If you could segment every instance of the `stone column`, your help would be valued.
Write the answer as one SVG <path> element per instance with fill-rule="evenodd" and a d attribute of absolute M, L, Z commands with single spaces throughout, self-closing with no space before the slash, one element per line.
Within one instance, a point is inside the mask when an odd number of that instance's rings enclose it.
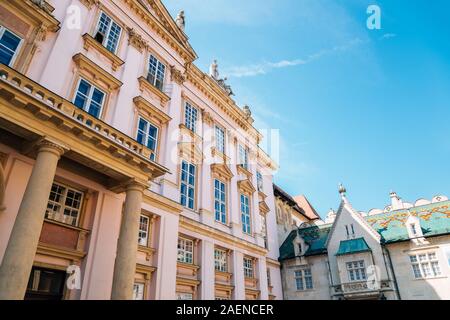
<path fill-rule="evenodd" d="M 58 161 L 64 150 L 61 146 L 48 141 L 41 141 L 39 145 L 37 157 L 20 206 L 18 212 L 9 240 L 0 269 L 0 300 L 13 299 L 23 299 L 25 294 L 27 285 L 38 244 L 48 200 L 56 170 Z"/>
<path fill-rule="evenodd" d="M 122 217 L 119 237 L 117 247 L 117 251 L 114 270 L 111 300 L 131 300 L 136 268 L 136 260 L 138 244 L 139 221 L 141 210 L 144 186 L 137 183 L 133 183 L 128 186 L 126 190 L 126 195 L 125 204 Z"/>

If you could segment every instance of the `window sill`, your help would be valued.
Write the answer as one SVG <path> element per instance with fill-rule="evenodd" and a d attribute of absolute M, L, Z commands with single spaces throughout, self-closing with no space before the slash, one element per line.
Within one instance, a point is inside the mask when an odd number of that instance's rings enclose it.
<path fill-rule="evenodd" d="M 449 277 L 442 275 L 441 276 L 431 277 L 414 278 L 413 280 L 416 281 L 423 281 L 432 280 L 445 279 Z"/>
<path fill-rule="evenodd" d="M 112 69 L 113 71 L 117 71 L 117 69 L 125 63 L 123 60 L 118 57 L 118 56 L 107 49 L 101 44 L 93 38 L 90 34 L 86 33 L 82 36 L 82 37 L 84 41 L 84 49 L 88 51 L 91 48 L 93 48 L 99 52 L 104 56 L 109 59 L 112 65 Z"/>
<path fill-rule="evenodd" d="M 163 105 L 167 104 L 168 101 L 170 101 L 170 97 L 150 83 L 144 76 L 142 76 L 138 78 L 138 79 L 140 90 L 142 91 L 145 89 L 149 91 L 158 97 Z"/>

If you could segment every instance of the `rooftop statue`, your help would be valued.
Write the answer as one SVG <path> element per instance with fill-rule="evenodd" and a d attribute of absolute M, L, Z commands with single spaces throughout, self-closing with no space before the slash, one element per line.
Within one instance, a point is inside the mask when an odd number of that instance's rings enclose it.
<path fill-rule="evenodd" d="M 228 95 L 229 96 L 235 95 L 234 94 L 230 85 L 226 84 L 227 78 L 219 78 L 219 74 L 217 60 L 214 60 L 211 64 L 209 70 L 209 74 L 213 79 L 217 81 L 217 82 Z"/>
<path fill-rule="evenodd" d="M 179 28 L 183 31 L 185 30 L 185 15 L 183 10 L 181 10 L 178 14 L 176 18 L 176 23 Z"/>

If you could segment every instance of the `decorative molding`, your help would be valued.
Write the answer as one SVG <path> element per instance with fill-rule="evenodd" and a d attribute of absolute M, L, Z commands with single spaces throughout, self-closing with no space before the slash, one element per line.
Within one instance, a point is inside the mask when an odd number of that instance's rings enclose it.
<path fill-rule="evenodd" d="M 232 179 L 233 178 L 233 174 L 228 165 L 215 163 L 216 164 L 211 164 L 211 171 L 213 175 L 220 179 L 228 181 Z"/>
<path fill-rule="evenodd" d="M 122 86 L 122 82 L 96 64 L 82 53 L 77 53 L 79 54 L 74 55 L 72 59 L 83 74 L 88 74 L 96 81 L 100 80 L 102 82 L 107 86 L 109 90 L 115 90 Z"/>
<path fill-rule="evenodd" d="M 259 204 L 259 208 L 260 214 L 266 215 L 269 211 L 270 213 L 270 208 L 268 206 L 265 202 L 266 201 L 260 201 Z"/>
<path fill-rule="evenodd" d="M 182 85 L 186 80 L 186 76 L 174 66 L 170 66 L 171 80 L 180 85 Z"/>
<path fill-rule="evenodd" d="M 110 60 L 112 68 L 113 71 L 117 71 L 117 69 L 125 63 L 123 60 L 118 57 L 118 56 L 107 49 L 100 43 L 93 38 L 90 34 L 86 33 L 82 36 L 84 43 L 83 47 L 87 52 L 91 47 L 99 52 L 109 60 Z"/>
<path fill-rule="evenodd" d="M 128 39 L 128 44 L 134 47 L 141 53 L 148 48 L 148 44 L 146 40 L 132 28 L 129 28 L 127 29 L 129 38 Z"/>
<path fill-rule="evenodd" d="M 140 96 L 133 98 L 133 101 L 139 111 L 144 112 L 148 115 L 147 116 L 154 120 L 160 124 L 165 124 L 169 122 L 172 118 L 152 104 L 147 100 L 141 96 Z"/>
<path fill-rule="evenodd" d="M 242 180 L 238 181 L 238 187 L 240 191 L 246 194 L 251 196 L 256 190 L 250 180 L 246 179 L 244 180 Z"/>
<path fill-rule="evenodd" d="M 146 90 L 153 94 L 158 98 L 159 98 L 162 104 L 166 105 L 170 98 L 169 96 L 157 88 L 148 81 L 145 77 L 142 76 L 138 78 L 139 86 L 140 90 L 142 91 Z"/>
<path fill-rule="evenodd" d="M 191 163 L 196 164 L 202 164 L 205 157 L 204 156 L 201 150 L 197 147 L 195 143 L 187 142 L 182 142 L 178 143 L 179 150 L 179 154 L 180 158 L 183 158 L 190 161 Z"/>
<path fill-rule="evenodd" d="M 83 5 L 89 9 L 91 9 L 95 4 L 95 6 L 99 6 L 100 3 L 99 0 L 79 0 Z"/>
<path fill-rule="evenodd" d="M 202 110 L 202 118 L 203 122 L 209 125 L 210 126 L 212 126 L 214 124 L 214 120 L 210 112 L 208 112 L 204 110 Z"/>
<path fill-rule="evenodd" d="M 156 271 L 156 269 L 155 267 L 142 264 L 138 264 L 140 263 L 136 264 L 136 273 L 140 273 L 145 275 L 145 279 L 150 281 L 152 273 Z"/>

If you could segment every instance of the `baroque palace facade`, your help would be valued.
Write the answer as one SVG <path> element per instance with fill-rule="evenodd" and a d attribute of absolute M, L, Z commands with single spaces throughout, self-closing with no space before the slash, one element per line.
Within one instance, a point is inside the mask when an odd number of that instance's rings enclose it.
<path fill-rule="evenodd" d="M 391 204 L 384 209 L 373 209 L 367 213 L 356 211 L 347 199 L 345 187 L 340 186 L 342 200 L 337 212 L 331 211 L 324 222 L 319 220 L 306 223 L 292 230 L 281 246 L 280 251 L 284 299 L 292 300 L 313 299 L 330 300 L 356 299 L 419 300 L 427 299 L 434 300 L 450 300 L 450 202 L 446 196 L 436 196 L 431 200 L 419 199 L 414 204 L 405 202 L 394 192 L 391 193 Z"/>
<path fill-rule="evenodd" d="M 253 126 L 249 107 L 239 108 L 231 98 L 232 90 L 218 74 L 216 62 L 212 64 L 209 74 L 202 73 L 193 63 L 197 57 L 184 32 L 184 13 L 180 13 L 175 22 L 160 0 L 9 0 L 0 4 L 0 299 L 282 299 L 275 202 L 272 187 L 272 175 L 277 166 L 259 147 L 262 136 Z"/>

